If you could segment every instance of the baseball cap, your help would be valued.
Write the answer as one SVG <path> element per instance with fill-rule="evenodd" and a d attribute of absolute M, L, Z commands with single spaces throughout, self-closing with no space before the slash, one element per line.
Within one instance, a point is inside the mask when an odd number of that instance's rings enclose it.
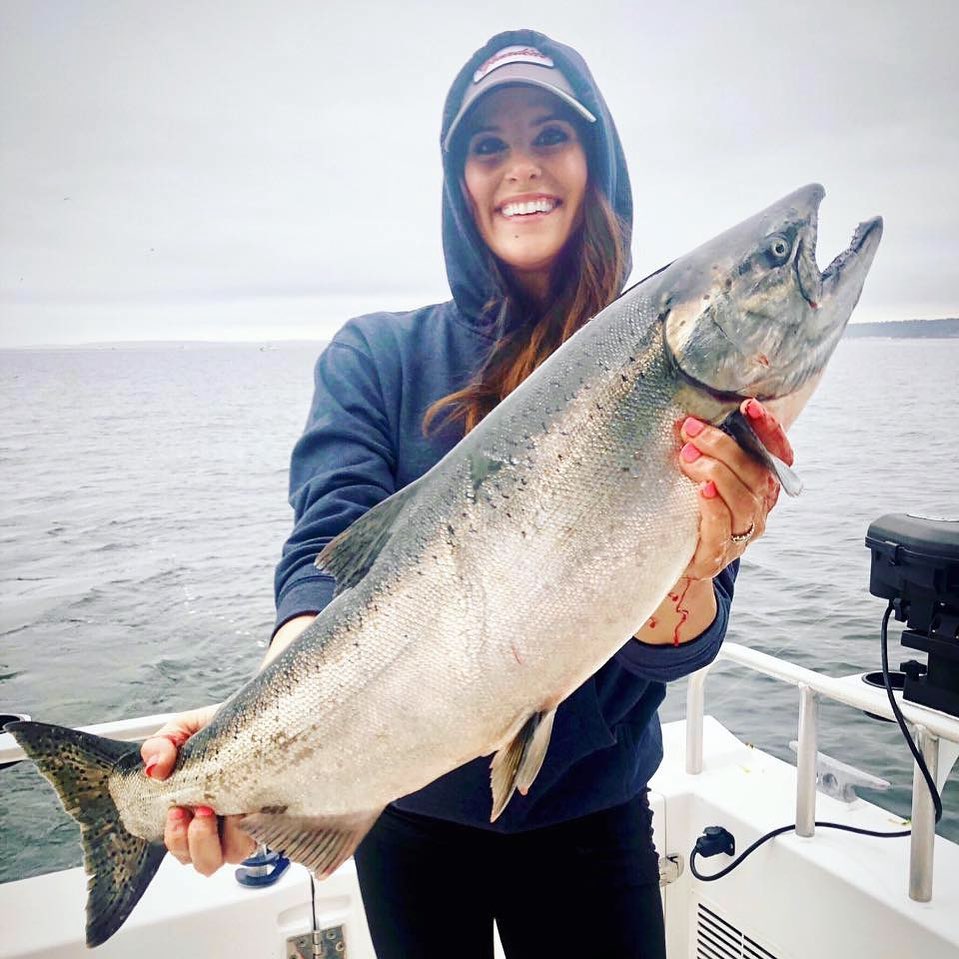
<path fill-rule="evenodd" d="M 461 106 L 449 127 L 443 142 L 444 153 L 448 151 L 457 130 L 471 107 L 484 95 L 495 88 L 506 85 L 524 84 L 539 87 L 547 90 L 565 102 L 590 123 L 595 122 L 596 118 L 577 98 L 570 83 L 551 58 L 533 46 L 527 45 L 511 45 L 499 50 L 477 68 L 463 98 Z"/>

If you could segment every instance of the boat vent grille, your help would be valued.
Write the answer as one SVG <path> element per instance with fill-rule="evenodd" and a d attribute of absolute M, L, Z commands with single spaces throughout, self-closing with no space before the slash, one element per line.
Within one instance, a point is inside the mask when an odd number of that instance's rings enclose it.
<path fill-rule="evenodd" d="M 697 923 L 697 944 L 696 959 L 777 959 L 779 958 L 748 937 L 732 924 L 719 916 L 716 912 L 699 903 Z"/>

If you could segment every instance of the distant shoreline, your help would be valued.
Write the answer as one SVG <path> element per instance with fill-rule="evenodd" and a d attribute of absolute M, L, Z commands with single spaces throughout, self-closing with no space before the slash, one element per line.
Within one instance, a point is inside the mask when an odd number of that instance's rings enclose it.
<path fill-rule="evenodd" d="M 230 347 L 241 348 L 257 348 L 261 350 L 287 349 L 298 346 L 315 350 L 325 345 L 328 340 L 318 339 L 278 339 L 274 340 L 156 340 L 100 341 L 77 343 L 60 343 L 0 346 L 0 352 L 15 351 L 98 350 L 150 350 L 178 348 L 188 350 Z M 844 338 L 931 339 L 959 338 L 959 318 L 928 319 L 915 319 L 896 321 L 850 323 L 844 333 Z"/>
<path fill-rule="evenodd" d="M 848 325 L 843 336 L 847 338 L 863 338 L 867 337 L 890 338 L 959 338 L 959 318 L 948 318 L 944 319 L 924 320 L 915 319 L 911 320 L 879 322 L 868 322 Z"/>

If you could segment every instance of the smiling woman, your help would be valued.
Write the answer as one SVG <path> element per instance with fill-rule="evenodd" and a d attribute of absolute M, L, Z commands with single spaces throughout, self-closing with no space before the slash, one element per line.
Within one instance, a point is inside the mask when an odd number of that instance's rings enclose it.
<path fill-rule="evenodd" d="M 408 313 L 367 315 L 347 322 L 317 361 L 314 398 L 306 431 L 294 450 L 289 480 L 296 521 L 276 573 L 277 625 L 267 663 L 281 653 L 330 605 L 335 580 L 314 567 L 317 556 L 354 521 L 425 474 L 561 344 L 618 296 L 628 274 L 632 204 L 626 163 L 609 111 L 584 61 L 573 49 L 525 29 L 496 35 L 464 65 L 448 93 L 441 136 L 444 170 L 443 236 L 452 300 Z M 391 803 L 379 816 L 373 810 L 337 849 L 344 858 L 361 838 L 355 857 L 370 928 L 379 959 L 415 956 L 490 959 L 494 918 L 509 959 L 567 952 L 568 930 L 558 916 L 587 913 L 592 919 L 591 954 L 610 959 L 656 959 L 665 955 L 657 854 L 652 842 L 646 787 L 662 756 L 657 710 L 668 683 L 705 665 L 716 656 L 725 633 L 739 556 L 761 531 L 779 490 L 774 480 L 721 431 L 689 417 L 674 427 L 675 468 L 699 486 L 699 543 L 682 577 L 652 616 L 610 661 L 546 715 L 536 702 L 503 735 L 492 774 L 496 803 L 491 803 L 489 758 L 473 759 Z M 164 838 L 173 855 L 207 874 L 245 853 L 250 841 L 230 816 L 219 827 L 216 808 L 172 809 Z M 209 713 L 183 714 L 142 746 L 147 776 L 166 779 L 182 743 L 210 721 Z M 748 410 L 756 433 L 779 458 L 791 462 L 790 448 L 777 422 L 754 401 Z M 379 716 L 376 736 L 391 744 L 408 716 Z M 430 642 L 428 624 L 409 623 L 395 643 Z M 523 637 L 518 634 L 503 669 L 524 666 Z M 449 696 L 449 689 L 409 689 L 408 698 Z M 468 642 L 476 623 L 464 622 L 453 632 L 457 642 Z M 435 596 L 438 607 L 455 609 L 456 597 Z M 383 674 L 382 664 L 364 662 L 361 669 Z M 409 767 L 421 759 L 396 747 Z M 375 710 L 375 703 L 351 702 L 351 708 Z M 483 587 L 462 581 L 464 596 Z M 310 811 L 319 822 L 330 810 Z"/>

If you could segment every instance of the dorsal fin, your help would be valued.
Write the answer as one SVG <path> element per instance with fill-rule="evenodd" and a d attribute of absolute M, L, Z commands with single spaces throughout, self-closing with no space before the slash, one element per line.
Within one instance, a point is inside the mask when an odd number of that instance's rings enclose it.
<path fill-rule="evenodd" d="M 334 576 L 336 580 L 334 596 L 355 585 L 364 577 L 392 535 L 396 521 L 403 507 L 413 498 L 419 479 L 377 504 L 356 520 L 344 531 L 330 541 L 317 557 L 315 564 L 317 568 Z"/>

